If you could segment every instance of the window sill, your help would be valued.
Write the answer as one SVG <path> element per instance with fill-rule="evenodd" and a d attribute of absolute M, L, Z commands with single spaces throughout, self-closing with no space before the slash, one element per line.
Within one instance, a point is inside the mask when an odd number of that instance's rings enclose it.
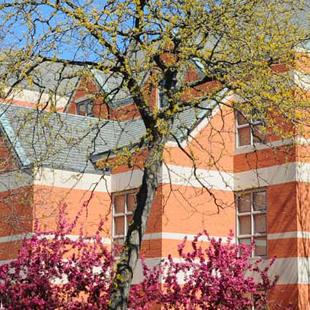
<path fill-rule="evenodd" d="M 254 151 L 266 149 L 272 147 L 273 145 L 269 143 L 270 144 L 260 143 L 255 143 L 254 145 L 250 145 L 240 146 L 236 147 L 235 152 L 236 155 L 241 154 L 254 152 Z"/>
<path fill-rule="evenodd" d="M 236 146 L 235 151 L 235 153 L 236 155 L 241 154 L 248 153 L 261 150 L 277 147 L 287 145 L 291 145 L 293 141 L 291 140 L 293 139 L 281 139 L 272 142 L 258 143 L 256 143 L 252 145 Z"/>

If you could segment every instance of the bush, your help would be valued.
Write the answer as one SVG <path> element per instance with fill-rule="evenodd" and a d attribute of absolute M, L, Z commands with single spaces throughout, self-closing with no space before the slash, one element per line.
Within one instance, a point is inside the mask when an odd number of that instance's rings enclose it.
<path fill-rule="evenodd" d="M 1 301 L 5 309 L 45 309 L 107 309 L 109 301 L 112 279 L 114 275 L 115 260 L 111 251 L 104 243 L 101 234 L 103 227 L 102 221 L 93 236 L 85 236 L 81 230 L 79 238 L 70 237 L 77 222 L 77 218 L 70 224 L 66 219 L 63 207 L 58 218 L 56 231 L 43 232 L 37 227 L 34 234 L 29 238 L 24 240 L 17 258 L 9 263 L 0 266 L 0 291 Z M 144 281 L 138 285 L 132 286 L 129 303 L 129 308 L 138 310 L 149 309 L 151 305 L 159 304 L 165 309 L 250 309 L 254 304 L 257 309 L 265 309 L 267 292 L 275 284 L 267 276 L 269 266 L 260 271 L 259 262 L 251 262 L 251 247 L 243 245 L 237 245 L 233 243 L 233 236 L 229 235 L 228 242 L 211 238 L 205 232 L 196 236 L 192 242 L 190 251 L 185 252 L 186 238 L 179 246 L 179 259 L 175 260 L 170 256 L 158 266 L 150 269 L 143 261 Z M 199 239 L 202 235 L 208 239 L 208 248 L 205 242 L 200 244 Z M 254 273 L 259 281 L 253 279 Z"/>

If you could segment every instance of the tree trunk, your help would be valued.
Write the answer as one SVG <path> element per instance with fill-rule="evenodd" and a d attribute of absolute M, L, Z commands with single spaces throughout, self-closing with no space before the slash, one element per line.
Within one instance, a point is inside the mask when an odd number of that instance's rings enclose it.
<path fill-rule="evenodd" d="M 160 136 L 148 146 L 148 154 L 145 163 L 142 184 L 137 195 L 137 206 L 133 217 L 133 221 L 129 227 L 123 249 L 119 260 L 117 264 L 116 273 L 113 281 L 109 307 L 110 310 L 123 310 L 127 309 L 128 299 L 134 269 L 138 261 L 142 239 L 147 226 L 147 222 L 158 185 L 158 177 L 162 164 L 162 160 L 163 150 L 167 137 Z"/>

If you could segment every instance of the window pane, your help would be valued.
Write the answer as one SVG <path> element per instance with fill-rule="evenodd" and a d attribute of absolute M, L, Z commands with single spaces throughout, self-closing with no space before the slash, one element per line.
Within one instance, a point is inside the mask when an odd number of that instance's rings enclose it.
<path fill-rule="evenodd" d="M 266 208 L 266 191 L 260 191 L 262 192 L 257 192 L 253 193 L 253 206 L 255 211 L 265 210 Z"/>
<path fill-rule="evenodd" d="M 134 193 L 130 194 L 128 194 L 127 197 L 127 211 L 129 212 L 133 212 L 136 206 L 136 194 Z"/>
<path fill-rule="evenodd" d="M 263 126 L 261 125 L 255 125 L 253 129 L 253 143 L 264 143 L 265 139 L 265 136 L 263 132 Z"/>
<path fill-rule="evenodd" d="M 132 215 L 128 215 L 127 218 L 127 224 L 129 227 L 130 222 L 131 223 L 133 216 Z"/>
<path fill-rule="evenodd" d="M 251 217 L 249 216 L 239 216 L 239 234 L 241 235 L 245 235 L 251 234 Z"/>
<path fill-rule="evenodd" d="M 250 212 L 251 210 L 251 193 L 246 193 L 248 194 L 243 194 L 238 197 L 238 212 L 241 213 L 246 212 Z"/>
<path fill-rule="evenodd" d="M 244 116 L 239 112 L 237 112 L 237 121 L 238 125 L 243 125 L 248 123 L 248 122 Z"/>
<path fill-rule="evenodd" d="M 239 146 L 249 145 L 251 144 L 251 140 L 250 127 L 246 127 L 244 128 L 239 128 L 238 130 L 238 134 Z"/>
<path fill-rule="evenodd" d="M 266 215 L 264 214 L 260 214 L 258 215 L 254 215 L 254 229 L 255 233 L 266 233 Z"/>
<path fill-rule="evenodd" d="M 122 216 L 118 216 L 120 217 L 114 217 L 114 234 L 117 235 L 123 235 L 125 234 L 125 230 L 124 227 L 125 223 L 124 219 L 126 219 Z"/>
<path fill-rule="evenodd" d="M 86 107 L 86 111 L 88 116 L 92 114 L 93 112 L 93 102 L 91 101 L 87 103 Z"/>
<path fill-rule="evenodd" d="M 255 247 L 255 256 L 267 256 L 267 242 L 266 237 L 259 237 L 255 238 L 254 237 Z"/>
<path fill-rule="evenodd" d="M 93 111 L 93 100 L 91 99 L 86 99 L 88 100 L 84 100 L 78 103 L 77 104 L 77 113 L 81 115 L 84 115 L 91 116 Z"/>
<path fill-rule="evenodd" d="M 118 195 L 114 197 L 114 212 L 115 214 L 120 213 L 124 213 L 125 211 L 125 195 Z"/>
<path fill-rule="evenodd" d="M 251 245 L 251 239 L 249 238 L 239 238 L 238 240 L 239 244 L 242 244 Z"/>
<path fill-rule="evenodd" d="M 239 238 L 238 241 L 239 244 L 245 244 L 243 245 L 251 246 L 251 239 L 249 238 Z M 243 255 L 243 251 L 241 249 L 240 254 Z"/>
<path fill-rule="evenodd" d="M 79 112 L 82 113 L 86 113 L 86 108 L 85 104 L 80 104 L 78 105 L 79 107 Z"/>

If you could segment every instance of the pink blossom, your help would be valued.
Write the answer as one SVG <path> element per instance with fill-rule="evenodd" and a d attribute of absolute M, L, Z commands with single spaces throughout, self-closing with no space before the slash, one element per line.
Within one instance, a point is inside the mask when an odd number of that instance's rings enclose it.
<path fill-rule="evenodd" d="M 0 299 L 5 309 L 20 310 L 78 309 L 93 310 L 106 309 L 110 298 L 111 280 L 114 275 L 115 260 L 111 251 L 104 245 L 102 237 L 103 223 L 99 224 L 97 231 L 93 236 L 85 236 L 81 229 L 79 238 L 73 239 L 68 237 L 76 227 L 79 214 L 71 223 L 67 221 L 65 214 L 65 207 L 61 207 L 56 231 L 42 232 L 37 224 L 35 233 L 29 238 L 24 240 L 17 258 L 9 263 L 0 266 Z M 258 263 L 254 262 L 250 259 L 252 249 L 248 246 L 234 244 L 232 234 L 228 235 L 228 242 L 211 238 L 204 232 L 197 235 L 191 243 L 191 251 L 185 251 L 186 239 L 178 246 L 179 259 L 175 260 L 171 255 L 158 266 L 150 269 L 142 259 L 144 279 L 142 283 L 132 286 L 128 309 L 143 310 L 149 309 L 152 305 L 159 304 L 165 309 L 182 309 L 186 310 L 203 309 L 250 309 L 254 304 L 257 309 L 263 309 L 267 301 L 267 293 L 275 283 L 268 276 L 269 265 L 261 271 Z M 208 242 L 200 243 L 199 237 L 207 238 Z M 252 275 L 256 275 L 259 281 L 255 281 Z"/>

